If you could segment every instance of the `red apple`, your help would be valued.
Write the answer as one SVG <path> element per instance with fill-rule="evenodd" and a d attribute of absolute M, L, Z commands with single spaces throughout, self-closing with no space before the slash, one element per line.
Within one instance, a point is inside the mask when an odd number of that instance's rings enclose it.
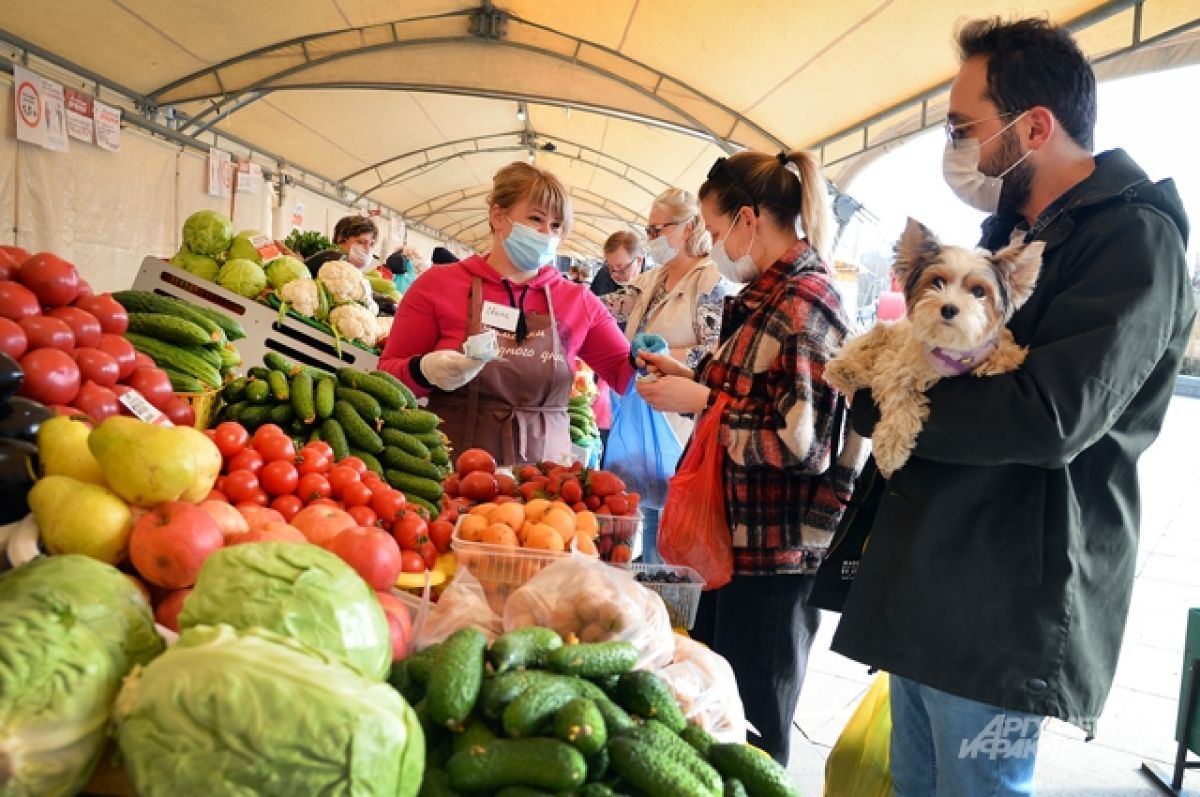
<path fill-rule="evenodd" d="M 249 524 L 241 512 L 227 502 L 218 500 L 206 500 L 197 506 L 212 518 L 226 539 L 232 534 L 243 533 L 249 531 Z"/>
<path fill-rule="evenodd" d="M 412 638 L 412 617 L 408 606 L 399 598 L 387 591 L 377 591 L 376 594 L 382 608 L 387 616 L 392 644 L 393 656 L 393 662 L 403 659 L 407 654 Z"/>
<path fill-rule="evenodd" d="M 135 524 L 130 541 L 130 558 L 137 572 L 149 582 L 166 589 L 181 589 L 192 586 L 206 558 L 224 545 L 224 538 L 215 521 L 196 505 L 179 501 L 172 501 L 158 505 L 141 516 Z"/>
<path fill-rule="evenodd" d="M 379 529 L 354 526 L 339 532 L 328 545 L 328 550 L 337 555 L 353 568 L 375 590 L 385 590 L 394 586 L 402 570 L 399 546 L 391 535 Z"/>
<path fill-rule="evenodd" d="M 193 591 L 190 587 L 169 592 L 161 599 L 154 612 L 155 622 L 179 634 L 178 617 L 183 607 L 184 600 Z"/>
<path fill-rule="evenodd" d="M 335 506 L 311 504 L 292 517 L 291 524 L 302 532 L 311 543 L 325 547 L 343 530 L 357 525 L 353 517 Z"/>
<path fill-rule="evenodd" d="M 308 541 L 300 531 L 285 523 L 279 522 L 268 522 L 256 526 L 247 532 L 234 534 L 226 538 L 227 546 L 249 543 L 262 542 L 286 542 L 304 544 L 308 544 Z"/>

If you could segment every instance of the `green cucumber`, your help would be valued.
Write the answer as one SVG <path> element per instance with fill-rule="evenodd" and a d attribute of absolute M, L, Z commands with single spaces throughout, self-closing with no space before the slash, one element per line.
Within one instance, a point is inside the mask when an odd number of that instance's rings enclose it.
<path fill-rule="evenodd" d="M 264 364 L 268 369 L 280 372 L 288 376 L 292 375 L 296 367 L 293 363 L 279 353 L 274 351 L 269 351 L 264 355 L 263 360 Z"/>
<path fill-rule="evenodd" d="M 637 670 L 622 674 L 617 690 L 617 699 L 621 706 L 631 713 L 646 719 L 656 719 L 676 733 L 683 731 L 686 726 L 686 720 L 667 684 L 653 672 L 642 670 Z"/>
<path fill-rule="evenodd" d="M 220 388 L 222 381 L 218 367 L 209 362 L 206 355 L 208 351 L 202 348 L 184 348 L 143 335 L 127 332 L 124 337 L 138 350 L 150 357 L 161 367 L 169 367 L 176 371 L 194 377 L 212 389 Z"/>
<path fill-rule="evenodd" d="M 246 400 L 254 404 L 263 404 L 271 401 L 270 388 L 266 381 L 252 380 L 245 386 L 244 395 Z"/>
<path fill-rule="evenodd" d="M 283 428 L 289 427 L 294 419 L 294 412 L 289 402 L 282 404 L 276 404 L 272 409 L 270 413 L 270 422 Z"/>
<path fill-rule="evenodd" d="M 442 468 L 449 468 L 450 462 L 449 453 L 444 445 L 429 447 L 430 455 L 430 461 Z"/>
<path fill-rule="evenodd" d="M 433 413 L 422 409 L 411 409 L 407 410 L 389 410 L 382 415 L 386 426 L 403 431 L 418 434 L 436 431 L 441 419 Z"/>
<path fill-rule="evenodd" d="M 700 781 L 710 794 L 719 795 L 722 791 L 722 776 L 692 747 L 666 726 L 654 719 L 648 721 L 642 726 L 622 732 L 625 736 L 639 741 L 646 747 L 654 750 L 661 760 L 669 760 L 683 767 Z"/>
<path fill-rule="evenodd" d="M 349 402 L 340 399 L 335 402 L 333 418 L 340 424 L 350 445 L 377 455 L 384 451 L 384 442 Z"/>
<path fill-rule="evenodd" d="M 611 760 L 611 766 L 624 780 L 648 797 L 679 797 L 684 794 L 693 797 L 719 797 L 716 793 L 706 788 L 702 782 L 683 766 L 662 756 L 658 751 L 628 736 L 621 736 L 611 740 L 607 747 Z"/>
<path fill-rule="evenodd" d="M 382 408 L 376 399 L 364 392 L 356 389 L 340 386 L 335 389 L 335 396 L 337 401 L 344 401 L 350 404 L 361 417 L 372 425 L 381 418 Z"/>
<path fill-rule="evenodd" d="M 552 629 L 538 626 L 528 626 L 508 631 L 493 642 L 488 653 L 488 658 L 497 674 L 515 669 L 544 666 L 546 655 L 563 645 L 563 641 L 559 634 Z"/>
<path fill-rule="evenodd" d="M 111 293 L 112 297 L 125 308 L 128 313 L 155 313 L 169 315 L 185 319 L 204 329 L 212 341 L 223 343 L 230 339 L 222 327 L 209 318 L 205 310 L 188 302 L 151 292 L 130 290 Z"/>
<path fill-rule="evenodd" d="M 245 388 L 249 381 L 246 377 L 238 377 L 227 383 L 222 390 L 222 398 L 227 403 L 234 403 L 240 400 L 244 393 Z"/>
<path fill-rule="evenodd" d="M 216 342 L 202 327 L 184 318 L 169 314 L 133 312 L 128 314 L 128 326 L 127 331 L 148 336 L 172 344 L 185 347 L 199 347 Z"/>
<path fill-rule="evenodd" d="M 167 374 L 171 384 L 172 390 L 177 393 L 199 393 L 206 392 L 209 388 L 203 383 L 191 376 L 177 372 L 169 368 L 164 368 L 165 373 Z"/>
<path fill-rule="evenodd" d="M 486 637 L 476 628 L 468 626 L 455 632 L 441 644 L 435 667 L 430 674 L 427 689 L 430 714 L 434 724 L 454 730 L 461 730 L 472 711 L 478 698 L 484 674 L 484 656 L 487 643 Z"/>
<path fill-rule="evenodd" d="M 409 665 L 409 674 L 414 682 L 423 686 L 427 686 L 431 675 L 435 667 L 441 647 L 440 643 L 426 647 L 413 653 L 405 660 Z"/>
<path fill-rule="evenodd" d="M 562 707 L 554 716 L 555 732 L 556 737 L 572 745 L 587 757 L 600 753 L 607 743 L 607 732 L 602 715 L 594 702 L 586 698 L 575 698 Z"/>
<path fill-rule="evenodd" d="M 360 391 L 374 398 L 382 408 L 400 410 L 407 406 L 406 398 L 402 392 L 385 379 L 351 368 L 340 368 L 337 373 L 338 381 L 342 386 Z"/>
<path fill-rule="evenodd" d="M 709 751 L 713 745 L 718 741 L 702 727 L 694 722 L 689 722 L 686 726 L 679 734 L 682 739 L 689 744 L 703 757 L 707 759 Z"/>
<path fill-rule="evenodd" d="M 301 371 L 294 376 L 290 385 L 290 399 L 295 415 L 306 423 L 311 424 L 316 420 L 313 379 L 308 373 Z"/>
<path fill-rule="evenodd" d="M 314 392 L 314 408 L 317 418 L 322 420 L 332 416 L 335 402 L 335 394 L 336 382 L 331 378 L 326 377 L 316 380 Z"/>
<path fill-rule="evenodd" d="M 323 441 L 329 444 L 333 451 L 333 458 L 336 463 L 350 454 L 350 446 L 344 430 L 337 420 L 330 418 L 322 422 L 320 426 L 320 436 Z"/>
<path fill-rule="evenodd" d="M 274 400 L 278 402 L 288 402 L 290 399 L 289 377 L 280 371 L 273 370 L 268 373 L 267 382 Z"/>
<path fill-rule="evenodd" d="M 370 375 L 381 379 L 387 382 L 400 392 L 404 399 L 404 408 L 410 409 L 414 409 L 418 407 L 416 398 L 409 387 L 396 377 L 388 372 L 380 370 L 370 371 Z"/>
<path fill-rule="evenodd" d="M 583 784 L 587 770 L 585 758 L 571 746 L 555 739 L 530 738 L 513 740 L 498 739 L 451 756 L 446 767 L 451 786 L 457 790 L 472 792 L 492 792 L 507 786 L 532 786 L 555 792 L 573 789 Z"/>
<path fill-rule="evenodd" d="M 367 469 L 382 477 L 384 474 L 384 469 L 382 464 L 374 455 L 359 449 L 350 448 L 350 455 L 357 457 L 364 462 Z"/>
<path fill-rule="evenodd" d="M 431 461 L 431 452 L 423 443 L 410 433 L 386 427 L 380 431 L 381 437 L 386 445 L 398 448 L 413 456 L 426 461 Z"/>
<path fill-rule="evenodd" d="M 240 353 L 233 345 L 227 344 L 216 348 L 221 362 L 220 367 L 222 371 L 228 371 L 242 364 L 242 358 Z"/>
<path fill-rule="evenodd" d="M 731 778 L 724 781 L 724 786 L 723 797 L 750 797 L 741 781 L 735 778 Z"/>
<path fill-rule="evenodd" d="M 454 753 L 469 749 L 474 746 L 483 745 L 495 740 L 496 736 L 481 719 L 473 718 L 467 722 L 466 726 L 462 732 L 454 734 L 452 738 L 452 749 Z"/>
<path fill-rule="evenodd" d="M 536 685 L 568 680 L 563 676 L 540 670 L 510 670 L 487 680 L 482 687 L 479 702 L 480 712 L 489 719 L 498 720 L 507 706 L 521 694 Z"/>
<path fill-rule="evenodd" d="M 741 780 L 747 793 L 755 797 L 800 797 L 800 791 L 786 769 L 770 757 L 746 745 L 726 743 L 720 743 L 712 746 L 709 752 L 709 761 L 724 778 Z"/>
<path fill-rule="evenodd" d="M 440 481 L 442 477 L 440 469 L 431 462 L 417 458 L 396 447 L 390 446 L 385 446 L 379 457 L 386 467 L 396 469 L 412 475 L 436 481 Z"/>
<path fill-rule="evenodd" d="M 542 726 L 579 694 L 577 686 L 571 682 L 551 682 L 534 686 L 521 694 L 504 709 L 501 719 L 503 729 L 509 737 L 517 738 L 537 735 Z"/>
<path fill-rule="evenodd" d="M 396 469 L 385 469 L 385 480 L 391 485 L 407 495 L 420 497 L 433 504 L 440 502 L 443 495 L 442 485 L 438 481 L 416 476 Z"/>
<path fill-rule="evenodd" d="M 563 646 L 549 653 L 546 658 L 547 667 L 556 672 L 584 677 L 600 677 L 615 674 L 627 673 L 637 663 L 638 649 L 626 640 L 613 640 L 604 642 L 581 643 Z"/>
<path fill-rule="evenodd" d="M 252 431 L 265 424 L 270 421 L 270 414 L 273 407 L 270 405 L 247 405 L 234 419 L 247 429 L 247 431 Z"/>
<path fill-rule="evenodd" d="M 246 337 L 246 332 L 240 323 L 225 313 L 207 307 L 197 306 L 190 306 L 193 312 L 203 316 L 220 327 L 228 341 L 235 341 Z"/>

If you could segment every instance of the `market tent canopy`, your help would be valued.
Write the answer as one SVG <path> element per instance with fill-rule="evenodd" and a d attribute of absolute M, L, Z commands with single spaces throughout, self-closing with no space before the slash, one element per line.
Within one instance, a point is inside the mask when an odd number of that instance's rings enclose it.
<path fill-rule="evenodd" d="M 146 0 L 60 0 L 51 15 L 35 3 L 7 3 L 1 35 L 17 48 L 58 57 L 106 79 L 143 112 L 187 136 L 233 136 L 366 201 L 390 208 L 468 246 L 481 246 L 487 237 L 484 198 L 493 171 L 513 159 L 530 158 L 559 174 L 575 192 L 578 222 L 567 249 L 592 255 L 611 231 L 643 223 L 652 197 L 668 184 L 697 188 L 715 156 L 737 148 L 816 148 L 836 181 L 890 142 L 939 122 L 956 61 L 951 32 L 964 17 L 962 3 L 927 0 L 759 0 L 750 4 L 624 0 L 588 4 L 530 0 L 468 6 L 442 0 L 294 0 L 286 4 L 234 2 L 179 3 Z M 1073 26 L 1082 46 L 1109 74 L 1151 70 L 1200 60 L 1200 8 L 1194 0 L 985 0 L 971 5 L 970 15 L 1042 15 Z"/>

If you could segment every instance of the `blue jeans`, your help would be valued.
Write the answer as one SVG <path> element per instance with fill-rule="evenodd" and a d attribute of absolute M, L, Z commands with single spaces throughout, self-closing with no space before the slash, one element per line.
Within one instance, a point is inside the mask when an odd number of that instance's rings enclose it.
<path fill-rule="evenodd" d="M 1011 797 L 1033 795 L 1033 778 L 1040 732 L 1044 720 L 1041 716 L 1003 709 L 952 695 L 895 675 L 890 675 L 890 696 L 892 719 L 890 762 L 895 797 Z"/>
<path fill-rule="evenodd" d="M 640 561 L 647 564 L 662 564 L 664 561 L 659 553 L 657 546 L 657 532 L 662 509 L 643 505 L 641 509 L 643 516 L 642 552 Z"/>

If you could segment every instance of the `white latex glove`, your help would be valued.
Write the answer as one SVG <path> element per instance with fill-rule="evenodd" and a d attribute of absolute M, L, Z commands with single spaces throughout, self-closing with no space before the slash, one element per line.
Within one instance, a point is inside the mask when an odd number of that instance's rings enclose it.
<path fill-rule="evenodd" d="M 463 386 L 476 376 L 486 364 L 484 361 L 468 357 L 454 350 L 438 350 L 422 356 L 419 365 L 421 372 L 429 382 L 445 392 L 453 391 Z"/>

